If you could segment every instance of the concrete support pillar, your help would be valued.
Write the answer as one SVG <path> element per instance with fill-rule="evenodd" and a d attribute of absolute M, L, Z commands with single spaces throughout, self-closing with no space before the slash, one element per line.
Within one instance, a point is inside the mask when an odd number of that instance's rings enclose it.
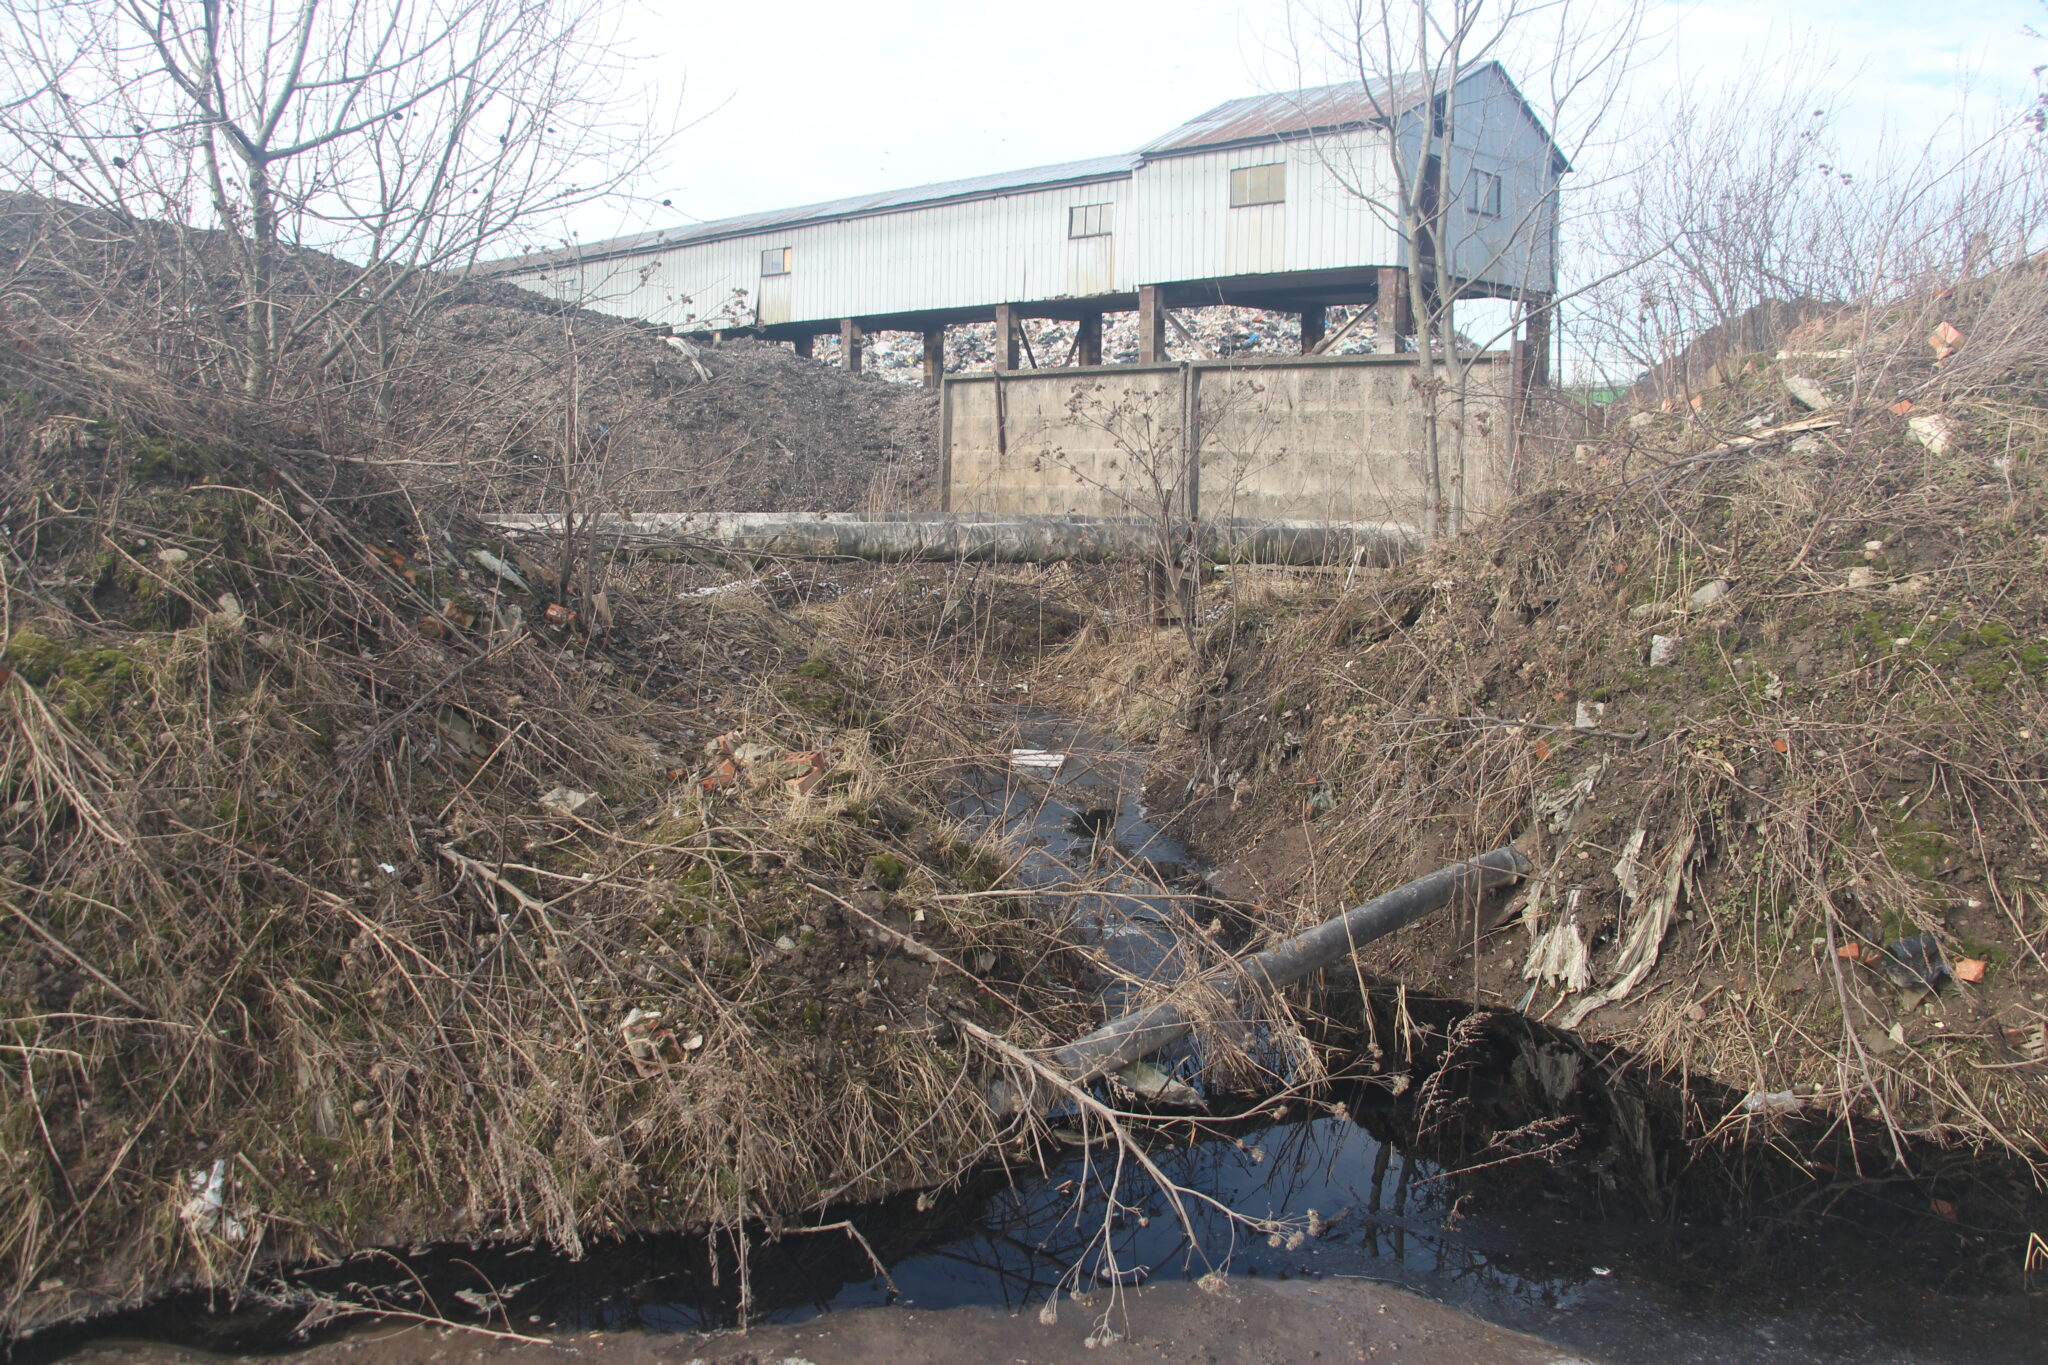
<path fill-rule="evenodd" d="M 812 358 L 814 354 L 814 347 L 815 337 L 809 333 L 801 334 L 794 338 L 793 343 L 795 354 L 804 358 Z"/>
<path fill-rule="evenodd" d="M 944 374 L 946 327 L 941 326 L 925 329 L 923 336 L 923 372 L 924 386 L 928 389 L 938 389 Z"/>
<path fill-rule="evenodd" d="M 995 328 L 992 358 L 992 369 L 999 371 L 1015 370 L 1018 366 L 1018 343 L 1017 322 L 1011 305 L 1003 304 L 995 308 Z"/>
<path fill-rule="evenodd" d="M 1377 294 L 1375 308 L 1376 352 L 1391 353 L 1398 350 L 1398 338 L 1414 335 L 1415 326 L 1409 291 L 1408 270 L 1400 267 L 1380 267 L 1377 272 Z"/>
<path fill-rule="evenodd" d="M 848 318 L 841 320 L 842 366 L 850 372 L 859 373 L 862 367 L 865 333 L 863 327 L 856 319 Z"/>
<path fill-rule="evenodd" d="M 1102 362 L 1102 314 L 1098 312 L 1083 313 L 1078 321 L 1076 359 L 1079 366 L 1099 366 Z"/>
<path fill-rule="evenodd" d="M 1552 320 L 1549 295 L 1532 296 L 1527 302 L 1528 312 L 1525 319 L 1526 361 L 1527 383 L 1533 387 L 1545 387 L 1551 382 Z"/>
<path fill-rule="evenodd" d="M 1325 337 L 1327 322 L 1327 311 L 1324 305 L 1313 305 L 1302 309 L 1300 316 L 1300 348 L 1303 355 L 1312 354 Z"/>
<path fill-rule="evenodd" d="M 1158 363 L 1168 359 L 1166 344 L 1166 308 L 1157 285 L 1145 285 L 1139 287 L 1138 298 L 1139 363 Z"/>

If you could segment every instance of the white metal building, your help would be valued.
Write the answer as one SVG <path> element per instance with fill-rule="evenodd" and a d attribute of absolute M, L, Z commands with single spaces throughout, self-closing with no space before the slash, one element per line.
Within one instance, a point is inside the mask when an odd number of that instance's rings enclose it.
<path fill-rule="evenodd" d="M 508 259 L 486 267 L 491 275 L 564 300 L 689 331 L 738 331 L 793 340 L 805 352 L 817 332 L 840 331 L 854 364 L 865 331 L 923 330 L 932 379 L 948 323 L 997 321 L 999 368 L 1014 367 L 1014 318 L 1056 316 L 1081 323 L 1080 363 L 1098 363 L 1102 312 L 1138 309 L 1142 360 L 1158 357 L 1165 308 L 1231 303 L 1301 312 L 1306 345 L 1321 334 L 1325 306 L 1404 300 L 1408 248 L 1381 207 L 1394 200 L 1387 138 L 1398 137 L 1412 159 L 1428 112 L 1396 90 L 1376 103 L 1395 112 L 1391 130 L 1357 84 L 1232 100 L 1131 153 L 762 213 Z M 1455 86 L 1450 156 L 1430 177 L 1450 199 L 1449 271 L 1473 293 L 1539 298 L 1554 292 L 1556 196 L 1564 158 L 1501 67 L 1491 61 L 1466 71 Z M 1401 331 L 1398 311 L 1379 328 L 1384 338 Z"/>

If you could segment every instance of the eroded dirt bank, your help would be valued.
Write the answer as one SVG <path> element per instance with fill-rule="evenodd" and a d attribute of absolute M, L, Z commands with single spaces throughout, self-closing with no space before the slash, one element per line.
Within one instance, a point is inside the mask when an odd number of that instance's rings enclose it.
<path fill-rule="evenodd" d="M 2041 797 L 2048 768 L 2048 524 L 2040 442 L 2048 406 L 2037 368 L 1932 361 L 1919 302 L 1882 319 L 1809 324 L 1774 354 L 1733 358 L 1692 402 L 1644 412 L 1584 440 L 1496 519 L 1386 574 L 1280 575 L 1236 568 L 1205 588 L 1200 627 L 1140 641 L 1085 639 L 1040 674 L 1051 693 L 1163 749 L 1152 797 L 1217 864 L 1216 890 L 1261 907 L 1274 932 L 1312 922 L 1451 859 L 1512 842 L 1535 858 L 1539 872 L 1511 904 L 1439 918 L 1366 950 L 1361 962 L 1379 980 L 1538 1016 L 1659 1068 L 1726 1088 L 1717 1106 L 1693 1094 L 1692 1132 L 1769 1141 L 1786 1122 L 1872 1134 L 1897 1157 L 1912 1140 L 2038 1162 L 2048 1146 L 2048 833 Z M 1993 296 L 1940 301 L 1971 327 L 2039 313 L 2042 280 L 2022 274 Z M 1832 406 L 1815 415 L 1788 395 L 1816 384 Z"/>

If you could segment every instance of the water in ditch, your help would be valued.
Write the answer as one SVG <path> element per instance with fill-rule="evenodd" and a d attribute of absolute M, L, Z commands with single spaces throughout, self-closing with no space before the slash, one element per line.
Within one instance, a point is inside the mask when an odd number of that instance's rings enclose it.
<path fill-rule="evenodd" d="M 791 1236 L 754 1246 L 744 1276 L 753 1321 L 787 1321 L 888 1304 L 932 1310 L 969 1304 L 1024 1309 L 1057 1294 L 1100 1300 L 1113 1284 L 1225 1272 L 1246 1277 L 1359 1279 L 1393 1283 L 1598 1358 L 1651 1361 L 2031 1362 L 2048 1359 L 2048 1304 L 2028 1292 L 2010 1232 L 1977 1227 L 1967 1201 L 1954 1222 L 1930 1216 L 1926 1189 L 1902 1182 L 1846 1182 L 1821 1218 L 1704 1195 L 1666 1200 L 1659 1211 L 1598 1194 L 1600 1180 L 1531 1162 L 1480 1176 L 1453 1173 L 1401 1147 L 1404 1098 L 1381 1084 L 1341 1084 L 1327 1098 L 1335 1105 L 1204 1127 L 1172 1124 L 1156 1136 L 1150 1155 L 1171 1182 L 1201 1197 L 1181 1202 L 1109 1148 L 1079 1148 L 1031 1174 L 988 1172 L 939 1197 L 908 1196 L 830 1211 L 817 1222 L 851 1221 L 875 1255 L 840 1233 Z M 1022 882 L 1052 894 L 1085 875 L 1090 894 L 1047 897 L 1078 939 L 1101 949 L 1113 1006 L 1152 976 L 1180 971 L 1178 925 L 1201 892 L 1201 870 L 1184 845 L 1161 831 L 1142 805 L 1143 756 L 1053 715 L 1020 714 L 1012 747 L 1063 756 L 988 766 L 964 777 L 953 809 L 966 821 L 999 829 Z M 536 1248 L 441 1248 L 367 1259 L 291 1277 L 317 1291 L 539 1333 L 599 1330 L 696 1331 L 738 1321 L 742 1278 L 731 1242 L 666 1236 L 600 1245 L 576 1261 Z M 175 1300 L 144 1312 L 16 1347 L 15 1359 L 57 1359 L 79 1341 L 110 1336 L 228 1349 L 289 1349 L 297 1314 Z M 1470 1083 L 1479 1092 L 1502 1079 L 1479 1074 Z"/>

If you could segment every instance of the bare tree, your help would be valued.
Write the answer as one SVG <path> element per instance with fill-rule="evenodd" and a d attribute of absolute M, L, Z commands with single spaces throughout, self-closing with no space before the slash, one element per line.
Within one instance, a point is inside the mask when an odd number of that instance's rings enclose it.
<path fill-rule="evenodd" d="M 1854 89 L 1827 57 L 1804 48 L 1754 56 L 1734 82 L 1669 91 L 1660 116 L 1638 131 L 1639 171 L 1593 199 L 1599 231 L 1578 245 L 1589 272 L 1605 277 L 1580 309 L 1588 352 L 1621 383 L 1646 374 L 1669 393 L 1688 393 L 1711 381 L 1722 358 L 1773 346 L 1788 326 L 1810 315 L 1934 297 L 1957 282 L 2005 270 L 2041 248 L 2048 196 L 2034 108 L 1960 108 L 1921 138 L 1842 126 L 1839 111 Z"/>
<path fill-rule="evenodd" d="M 621 52 L 603 0 L 6 0 L 0 131 L 14 145 L 4 168 L 19 190 L 81 202 L 119 223 L 161 222 L 202 232 L 176 241 L 188 259 L 228 254 L 236 283 L 225 316 L 241 389 L 254 398 L 271 393 L 284 357 L 303 352 L 311 376 L 356 350 L 373 373 L 389 371 L 403 324 L 484 253 L 620 187 L 643 168 L 660 142 L 619 103 Z M 346 265 L 305 260 L 293 247 L 329 251 Z"/>
<path fill-rule="evenodd" d="M 1519 315 L 1476 344 L 1457 325 L 1459 302 L 1501 294 L 1500 280 L 1552 280 L 1563 211 L 1556 189 L 1559 173 L 1608 137 L 1627 82 L 1649 49 L 1640 0 L 1299 0 L 1293 32 L 1293 67 L 1357 86 L 1379 135 L 1325 139 L 1319 149 L 1321 161 L 1343 187 L 1393 232 L 1407 257 L 1407 301 L 1419 354 L 1429 535 L 1461 528 L 1465 517 L 1465 408 L 1475 373 L 1473 358 L 1529 320 L 1547 323 L 1568 290 L 1517 288 Z M 1481 150 L 1502 127 L 1504 100 L 1481 95 L 1472 78 L 1491 61 L 1514 67 L 1522 80 L 1514 96 L 1552 139 L 1536 158 L 1507 164 Z"/>

